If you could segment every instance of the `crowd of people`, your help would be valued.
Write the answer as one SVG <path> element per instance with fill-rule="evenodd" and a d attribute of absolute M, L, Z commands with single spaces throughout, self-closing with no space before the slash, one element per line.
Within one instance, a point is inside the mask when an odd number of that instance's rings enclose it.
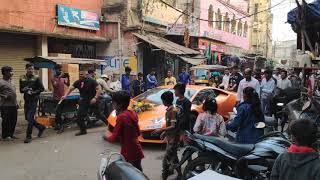
<path fill-rule="evenodd" d="M 168 71 L 167 76 L 164 80 L 165 85 L 174 85 L 174 94 L 170 91 L 164 92 L 161 96 L 162 104 L 167 107 L 165 116 L 166 128 L 157 129 L 152 132 L 167 140 L 166 152 L 162 164 L 162 178 L 167 179 L 173 172 L 174 167 L 179 161 L 177 152 L 181 142 L 185 138 L 182 132 L 186 130 L 208 136 L 214 136 L 225 137 L 228 130 L 236 132 L 236 143 L 251 144 L 256 142 L 263 134 L 263 130 L 255 128 L 255 124 L 264 120 L 264 115 L 268 114 L 269 100 L 279 91 L 292 87 L 298 88 L 305 87 L 309 93 L 317 95 L 320 90 L 320 83 L 313 74 L 304 77 L 302 83 L 299 75 L 292 74 L 288 75 L 287 71 L 283 69 L 257 71 L 253 72 L 249 67 L 241 73 L 236 65 L 231 69 L 226 69 L 224 74 L 213 72 L 208 85 L 237 93 L 237 113 L 234 119 L 226 123 L 221 115 L 217 113 L 219 108 L 215 99 L 211 97 L 206 98 L 203 103 L 203 112 L 196 117 L 191 111 L 191 101 L 185 97 L 186 85 L 192 84 L 191 76 L 184 68 L 180 73 L 177 80 L 173 75 L 172 71 Z M 144 82 L 144 76 L 141 72 L 132 80 L 130 76 L 132 70 L 128 67 L 125 68 L 125 74 L 121 75 L 120 80 L 122 90 L 116 91 L 110 84 L 110 77 L 106 75 L 97 78 L 93 69 L 86 72 L 80 72 L 80 78 L 71 85 L 68 74 L 61 72 L 61 66 L 56 65 L 54 76 L 51 81 L 53 88 L 53 98 L 58 107 L 56 111 L 56 131 L 62 134 L 64 122 L 60 117 L 64 99 L 77 88 L 80 93 L 80 98 L 77 122 L 80 130 L 75 136 L 86 135 L 87 131 L 84 117 L 88 112 L 90 106 L 97 104 L 99 96 L 104 92 L 112 93 L 112 104 L 117 116 L 117 122 L 113 132 L 104 136 L 105 141 L 114 142 L 119 138 L 121 145 L 121 153 L 133 166 L 142 171 L 141 161 L 144 157 L 143 149 L 138 140 L 140 133 L 137 114 L 128 109 L 131 97 L 136 96 L 147 90 L 159 86 L 154 69 L 147 75 Z M 289 148 L 288 153 L 280 156 L 277 160 L 271 176 L 273 180 L 280 179 L 288 179 L 285 173 L 293 172 L 296 167 L 302 167 L 298 170 L 306 173 L 310 171 L 307 167 L 320 160 L 312 147 L 317 131 L 312 121 L 304 120 L 291 124 L 290 129 L 294 138 L 294 144 Z M 35 119 L 40 93 L 45 91 L 40 78 L 34 74 L 34 68 L 33 64 L 26 64 L 26 74 L 20 78 L 20 91 L 24 96 L 24 108 L 25 118 L 28 122 L 25 143 L 30 143 L 32 139 L 33 126 L 38 129 L 38 137 L 41 137 L 46 127 L 38 123 Z M 2 123 L 2 139 L 7 140 L 15 139 L 14 133 L 17 120 L 17 111 L 18 107 L 16 90 L 11 80 L 14 71 L 9 65 L 1 68 L 3 77 L 0 81 L 0 100 Z M 291 158 L 307 158 L 304 164 L 295 162 L 297 166 L 290 166 Z M 315 165 L 313 174 L 309 179 L 320 178 L 319 166 Z M 178 179 L 182 177 L 181 168 L 176 168 Z M 64 86 L 69 86 L 68 92 L 64 91 Z M 305 153 L 297 156 L 296 152 Z M 101 115 L 104 123 L 106 118 Z"/>

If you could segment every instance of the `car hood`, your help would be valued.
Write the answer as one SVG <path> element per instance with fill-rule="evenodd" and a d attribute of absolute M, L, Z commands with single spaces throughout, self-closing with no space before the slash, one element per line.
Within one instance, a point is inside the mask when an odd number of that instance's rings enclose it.
<path fill-rule="evenodd" d="M 165 127 L 166 125 L 165 118 L 166 108 L 164 105 L 160 105 L 149 103 L 153 105 L 153 107 L 151 110 L 138 113 L 139 123 L 140 130 L 144 131 L 149 130 Z M 131 107 L 137 101 L 132 100 L 130 106 Z"/>

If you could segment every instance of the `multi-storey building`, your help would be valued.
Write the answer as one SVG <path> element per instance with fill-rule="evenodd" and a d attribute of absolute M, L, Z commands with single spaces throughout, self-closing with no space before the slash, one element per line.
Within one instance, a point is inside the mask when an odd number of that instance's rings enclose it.
<path fill-rule="evenodd" d="M 272 25 L 273 17 L 271 13 L 271 9 L 269 9 L 271 5 L 271 0 L 250 0 L 249 13 L 252 14 L 251 19 L 252 23 L 249 29 L 250 29 L 250 50 L 252 53 L 259 54 L 268 58 L 272 58 Z"/>

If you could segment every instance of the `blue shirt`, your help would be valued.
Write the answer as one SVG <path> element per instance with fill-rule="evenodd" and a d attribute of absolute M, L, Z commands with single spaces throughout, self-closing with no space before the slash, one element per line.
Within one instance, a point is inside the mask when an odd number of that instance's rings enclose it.
<path fill-rule="evenodd" d="M 147 81 L 146 86 L 147 89 L 152 89 L 156 87 L 157 85 L 157 80 L 155 75 L 148 74 L 146 78 L 146 83 Z"/>
<path fill-rule="evenodd" d="M 275 81 L 271 78 L 267 81 L 266 78 L 264 78 L 261 83 L 261 97 L 262 99 L 266 99 L 273 95 L 274 93 L 274 92 L 276 85 Z"/>
<path fill-rule="evenodd" d="M 251 104 L 246 101 L 244 101 L 237 106 L 237 114 L 235 118 L 230 123 L 226 125 L 226 129 L 236 133 L 236 141 L 237 143 L 248 144 L 254 144 L 263 134 L 263 129 L 259 129 L 255 128 L 255 123 L 260 122 L 265 120 L 263 119 L 258 119 L 255 115 L 252 109 Z M 264 118 L 263 115 L 262 118 Z"/>
<path fill-rule="evenodd" d="M 190 75 L 188 73 L 184 72 L 183 72 L 179 74 L 179 82 L 185 84 L 189 84 L 190 80 Z"/>
<path fill-rule="evenodd" d="M 122 90 L 124 90 L 130 93 L 130 87 L 131 83 L 130 80 L 129 75 L 125 74 L 122 74 L 121 79 Z"/>

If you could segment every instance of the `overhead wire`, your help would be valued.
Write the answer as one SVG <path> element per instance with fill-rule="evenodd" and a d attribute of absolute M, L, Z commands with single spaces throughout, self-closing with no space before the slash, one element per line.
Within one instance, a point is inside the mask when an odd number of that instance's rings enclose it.
<path fill-rule="evenodd" d="M 183 14 L 192 18 L 194 18 L 201 21 L 214 22 L 232 22 L 230 21 L 217 21 L 211 20 L 195 17 L 195 16 L 184 12 L 176 8 L 170 4 L 162 0 L 159 0 L 160 2 L 177 11 Z M 269 10 L 275 7 L 276 7 L 286 1 L 288 0 L 282 0 L 282 1 L 266 9 L 259 11 L 256 12 L 239 18 L 235 19 L 232 19 L 238 21 L 239 20 L 247 18 L 255 15 Z"/>

